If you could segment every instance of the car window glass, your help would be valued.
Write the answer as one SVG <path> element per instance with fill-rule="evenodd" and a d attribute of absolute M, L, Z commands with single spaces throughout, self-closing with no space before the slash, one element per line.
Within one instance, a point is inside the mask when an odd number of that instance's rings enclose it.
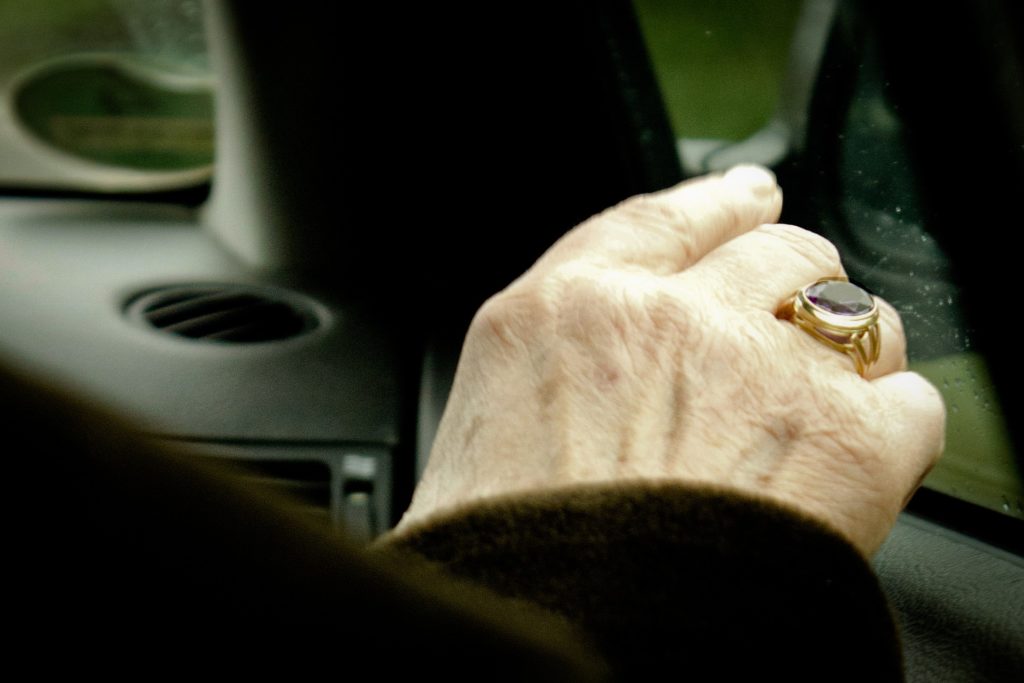
<path fill-rule="evenodd" d="M 1024 517 L 1024 491 L 1001 407 L 984 357 L 972 343 L 975 333 L 966 320 L 951 261 L 922 218 L 914 183 L 913 168 L 903 141 L 903 123 L 885 92 L 889 85 L 872 43 L 865 50 L 840 146 L 841 225 L 833 228 L 833 240 L 842 242 L 844 261 L 851 275 L 891 302 L 900 312 L 905 327 L 911 368 L 929 378 L 944 394 L 948 415 L 946 454 L 925 482 L 928 487 L 1019 517 Z"/>
<path fill-rule="evenodd" d="M 639 0 L 636 7 L 677 137 L 684 167 L 690 174 L 717 169 L 713 157 L 720 156 L 722 166 L 744 160 L 786 168 L 786 162 L 798 155 L 803 175 L 823 176 L 812 198 L 787 198 L 787 204 L 810 202 L 815 210 L 799 214 L 840 248 L 850 278 L 890 301 L 899 310 L 905 327 L 911 368 L 927 377 L 944 395 L 948 412 L 946 455 L 925 481 L 925 486 L 1012 516 L 1024 519 L 1024 487 L 986 359 L 973 342 L 974 332 L 966 321 L 950 259 L 923 221 L 915 190 L 914 169 L 903 141 L 901 115 L 889 99 L 885 69 L 873 44 L 864 44 L 855 63 L 842 66 L 855 76 L 841 87 L 829 82 L 832 73 L 808 81 L 811 85 L 848 88 L 834 98 L 837 134 L 830 129 L 828 141 L 808 139 L 813 152 L 800 155 L 800 141 L 790 127 L 773 138 L 780 147 L 766 151 L 763 141 L 788 113 L 779 93 L 792 91 L 793 54 L 806 47 L 794 43 L 807 39 L 799 22 L 818 21 L 824 47 L 835 15 L 835 3 L 776 1 L 739 9 L 735 3 L 666 2 Z"/>

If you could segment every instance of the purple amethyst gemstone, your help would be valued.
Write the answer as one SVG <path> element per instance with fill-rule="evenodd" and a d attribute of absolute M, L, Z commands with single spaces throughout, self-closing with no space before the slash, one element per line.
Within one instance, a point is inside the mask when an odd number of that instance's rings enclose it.
<path fill-rule="evenodd" d="M 844 281 L 825 281 L 816 283 L 805 290 L 807 300 L 829 313 L 847 316 L 856 316 L 865 314 L 871 311 L 873 307 L 873 302 L 869 294 L 859 287 Z"/>

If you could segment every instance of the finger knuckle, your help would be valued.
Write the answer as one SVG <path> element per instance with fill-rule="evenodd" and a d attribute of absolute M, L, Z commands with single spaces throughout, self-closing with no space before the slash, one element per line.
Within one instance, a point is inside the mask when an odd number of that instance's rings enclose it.
<path fill-rule="evenodd" d="M 668 201 L 663 197 L 652 194 L 639 194 L 626 199 L 613 209 L 618 214 L 629 217 L 637 221 L 667 224 L 675 223 L 684 218 L 676 205 Z"/>
<path fill-rule="evenodd" d="M 510 288 L 491 297 L 479 308 L 470 325 L 467 337 L 480 342 L 493 343 L 503 347 L 513 347 L 521 345 L 539 330 L 543 329 L 544 323 L 550 316 L 550 306 L 536 286 L 517 288 Z"/>
<path fill-rule="evenodd" d="M 821 235 L 797 226 L 783 224 L 763 225 L 761 231 L 784 243 L 790 249 L 810 262 L 815 266 L 824 270 L 832 271 L 841 267 L 841 258 L 837 247 L 830 241 Z"/>
<path fill-rule="evenodd" d="M 559 319 L 587 323 L 591 326 L 597 321 L 607 317 L 615 310 L 619 309 L 619 302 L 610 272 L 593 268 L 583 264 L 569 264 L 554 271 L 544 284 L 549 299 L 555 302 Z"/>
<path fill-rule="evenodd" d="M 675 292 L 669 290 L 656 278 L 636 273 L 627 273 L 582 266 L 565 268 L 557 271 L 549 284 L 549 297 L 555 301 L 560 335 L 589 344 L 619 343 L 654 356 L 662 344 L 678 346 L 692 328 L 693 308 Z"/>
<path fill-rule="evenodd" d="M 927 434 L 935 435 L 935 437 L 940 443 L 944 443 L 947 417 L 947 407 L 941 391 L 927 379 L 916 373 L 909 373 L 920 386 L 920 404 L 919 411 L 922 416 L 919 420 Z M 941 447 L 935 451 L 935 460 L 941 453 Z"/>
<path fill-rule="evenodd" d="M 674 256 L 686 263 L 696 252 L 696 242 L 693 218 L 684 206 L 672 202 L 662 196 L 646 194 L 630 197 L 609 212 L 608 217 L 618 223 L 627 224 L 634 230 L 655 234 L 659 237 L 667 237 L 673 245 Z"/>
<path fill-rule="evenodd" d="M 881 318 L 891 331 L 897 335 L 896 341 L 903 344 L 904 338 L 904 327 L 900 313 L 890 304 L 879 297 L 874 296 L 879 308 Z M 895 341 L 890 338 L 889 342 Z"/>
<path fill-rule="evenodd" d="M 655 344 L 669 345 L 675 348 L 696 346 L 696 338 L 702 327 L 699 313 L 673 292 L 659 291 L 645 298 L 642 313 L 643 326 L 650 341 Z"/>

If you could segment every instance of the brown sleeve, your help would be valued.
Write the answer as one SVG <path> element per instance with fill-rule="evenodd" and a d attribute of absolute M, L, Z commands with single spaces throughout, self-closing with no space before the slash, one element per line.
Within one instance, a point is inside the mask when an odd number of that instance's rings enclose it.
<path fill-rule="evenodd" d="M 857 550 L 826 527 L 791 510 L 728 492 L 663 483 L 588 487 L 477 504 L 385 539 L 378 547 L 384 553 L 412 552 L 436 563 L 455 576 L 479 582 L 502 595 L 530 601 L 563 616 L 580 627 L 586 639 L 605 656 L 620 679 L 637 680 L 733 680 L 902 681 L 902 661 L 893 618 L 871 568 Z"/>
<path fill-rule="evenodd" d="M 241 482 L 232 471 L 142 437 L 131 426 L 109 412 L 36 381 L 17 376 L 0 366 L 0 414 L 4 419 L 5 502 L 9 511 L 4 529 L 4 616 L 13 629 L 6 642 L 11 655 L 34 667 L 79 676 L 83 671 L 126 672 L 137 678 L 165 668 L 227 665 L 235 675 L 286 658 L 292 679 L 309 673 L 341 680 L 403 680 L 411 669 L 424 676 L 441 673 L 453 680 L 603 681 L 606 669 L 560 620 L 455 580 L 423 562 L 394 562 L 385 557 L 372 557 L 338 535 L 311 525 L 286 502 Z"/>

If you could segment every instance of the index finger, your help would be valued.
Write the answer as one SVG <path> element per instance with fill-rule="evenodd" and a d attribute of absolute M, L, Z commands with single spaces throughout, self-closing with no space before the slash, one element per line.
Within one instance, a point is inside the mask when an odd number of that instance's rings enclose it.
<path fill-rule="evenodd" d="M 662 275 L 683 270 L 723 243 L 762 224 L 777 222 L 781 211 L 782 195 L 773 174 L 764 167 L 746 165 L 734 167 L 727 172 L 693 179 L 656 193 L 635 196 L 577 226 L 552 246 L 536 265 L 541 269 L 581 259 L 600 266 L 642 268 Z"/>

